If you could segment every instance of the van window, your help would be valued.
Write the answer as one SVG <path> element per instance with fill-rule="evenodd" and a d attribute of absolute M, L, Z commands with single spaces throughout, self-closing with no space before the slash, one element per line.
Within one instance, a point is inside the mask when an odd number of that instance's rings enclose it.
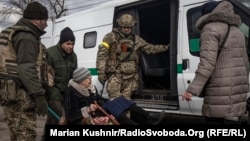
<path fill-rule="evenodd" d="M 200 7 L 198 7 L 190 9 L 187 13 L 187 17 L 188 21 L 187 20 L 188 26 L 187 24 L 188 28 L 189 45 L 190 54 L 195 55 L 193 56 L 198 56 L 199 58 L 200 46 L 199 48 L 200 36 L 200 32 L 195 26 L 195 24 L 199 17 L 201 16 Z"/>
<path fill-rule="evenodd" d="M 97 33 L 98 32 L 95 31 L 91 32 L 85 33 L 83 43 L 83 47 L 86 48 L 92 48 L 96 46 L 97 34 Z"/>
<path fill-rule="evenodd" d="M 241 30 L 245 37 L 245 41 L 247 49 L 248 57 L 250 62 L 250 37 L 249 39 L 250 33 L 250 17 L 249 19 L 250 13 L 249 15 L 250 7 L 250 1 L 248 0 L 234 0 L 236 1 L 231 1 L 234 5 L 234 9 L 235 13 L 239 15 L 241 18 L 242 22 L 240 26 L 240 30 Z"/>
<path fill-rule="evenodd" d="M 188 26 L 188 33 L 190 53 L 192 55 L 199 57 L 200 47 L 200 31 L 196 29 L 195 25 L 196 23 L 196 22 L 201 15 L 201 7 L 196 7 L 191 9 L 187 12 L 187 16 L 188 22 L 187 20 Z M 246 45 L 248 53 L 249 61 L 250 59 L 250 45 L 249 47 L 250 41 L 249 37 L 250 33 L 249 31 L 250 29 L 250 23 L 249 16 L 244 13 L 241 9 L 234 5 L 235 7 L 235 13 L 239 15 L 240 16 L 242 20 L 242 24 L 240 25 L 240 29 L 243 33 L 245 36 Z"/>
<path fill-rule="evenodd" d="M 244 22 L 243 20 L 243 22 L 240 26 L 240 29 L 243 33 L 245 37 L 245 41 L 247 49 L 248 57 L 250 62 L 250 45 L 249 47 L 250 41 L 249 37 L 250 33 L 249 34 L 250 27 L 246 24 Z"/>
<path fill-rule="evenodd" d="M 240 3 L 249 9 L 250 9 L 250 1 L 248 0 L 235 0 Z"/>

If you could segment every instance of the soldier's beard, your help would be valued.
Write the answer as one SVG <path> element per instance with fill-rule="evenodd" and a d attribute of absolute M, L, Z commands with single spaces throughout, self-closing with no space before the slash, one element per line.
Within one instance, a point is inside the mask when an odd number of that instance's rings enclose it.
<path fill-rule="evenodd" d="M 121 33 L 125 36 L 127 37 L 128 36 L 133 32 L 129 31 L 131 32 L 126 32 L 121 29 L 121 27 L 118 28 L 118 29 L 120 33 Z"/>
<path fill-rule="evenodd" d="M 123 32 L 121 33 L 125 36 L 129 36 L 131 33 L 132 32 L 126 33 L 128 32 Z"/>

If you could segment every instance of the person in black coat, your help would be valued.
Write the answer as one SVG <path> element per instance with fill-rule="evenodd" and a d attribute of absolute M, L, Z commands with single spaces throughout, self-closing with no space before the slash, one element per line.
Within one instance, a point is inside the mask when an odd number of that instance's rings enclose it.
<path fill-rule="evenodd" d="M 120 97 L 113 99 L 106 99 L 98 95 L 97 91 L 95 87 L 92 83 L 92 77 L 90 71 L 86 68 L 82 67 L 76 69 L 73 73 L 73 79 L 71 79 L 65 93 L 64 102 L 66 117 L 68 124 L 96 124 L 92 122 L 94 112 L 96 114 L 98 108 L 94 103 L 96 100 L 100 106 L 107 112 L 115 117 L 121 125 L 128 125 L 147 124 L 154 125 L 159 124 L 165 115 L 163 111 L 160 115 L 151 115 L 150 113 L 139 107 L 132 101 L 128 100 L 124 97 Z M 129 110 L 131 114 L 131 118 L 127 118 L 126 112 Z M 99 119 L 102 120 L 104 119 Z"/>

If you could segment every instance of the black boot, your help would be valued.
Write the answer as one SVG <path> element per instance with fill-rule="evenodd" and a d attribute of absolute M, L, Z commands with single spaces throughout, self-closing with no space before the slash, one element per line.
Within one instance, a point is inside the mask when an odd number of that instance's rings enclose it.
<path fill-rule="evenodd" d="M 126 112 L 122 112 L 124 113 L 121 113 L 119 117 L 117 118 L 121 125 L 137 125 L 139 124 L 135 122 L 129 118 L 127 116 Z"/>
<path fill-rule="evenodd" d="M 158 125 L 165 117 L 166 116 L 164 111 L 163 111 L 160 113 L 155 114 L 157 113 L 150 113 L 147 118 L 147 122 L 146 123 L 150 125 Z"/>

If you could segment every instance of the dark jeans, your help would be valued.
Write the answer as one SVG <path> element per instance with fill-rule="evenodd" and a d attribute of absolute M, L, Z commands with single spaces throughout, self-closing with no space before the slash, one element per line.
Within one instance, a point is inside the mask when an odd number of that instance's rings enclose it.
<path fill-rule="evenodd" d="M 135 104 L 133 105 L 129 108 L 129 109 L 131 117 L 132 118 L 127 117 L 127 111 L 125 111 L 119 115 L 121 116 L 118 117 L 118 121 L 119 121 L 121 125 L 130 125 L 143 124 L 147 124 L 147 120 L 148 120 L 149 113 L 143 109 L 139 107 Z"/>
<path fill-rule="evenodd" d="M 50 112 L 48 113 L 45 125 L 58 125 L 58 121 L 61 119 L 57 119 L 57 116 L 61 117 L 62 113 L 62 110 L 63 106 L 61 102 L 59 101 L 49 101 L 48 103 L 50 108 L 53 110 L 56 115 L 54 115 L 51 113 Z M 44 132 L 42 137 L 44 141 L 46 140 L 45 137 L 46 132 L 46 128 L 44 128 Z"/>
<path fill-rule="evenodd" d="M 223 125 L 225 122 L 224 118 L 219 118 L 209 117 L 205 117 L 205 120 L 206 124 L 215 125 Z"/>

